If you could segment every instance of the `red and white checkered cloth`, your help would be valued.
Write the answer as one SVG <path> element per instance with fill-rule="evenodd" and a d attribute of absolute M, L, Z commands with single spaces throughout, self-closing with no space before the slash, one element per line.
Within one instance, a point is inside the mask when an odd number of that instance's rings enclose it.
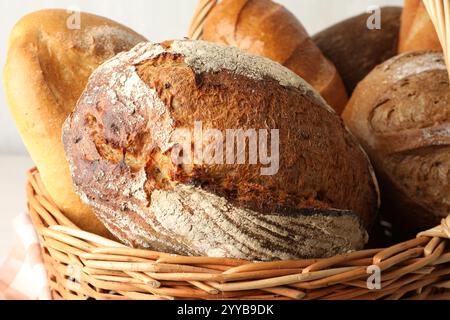
<path fill-rule="evenodd" d="M 41 248 L 36 233 L 28 215 L 22 214 L 15 219 L 13 224 L 16 235 L 16 239 L 15 244 L 5 261 L 0 267 L 0 300 L 47 300 L 51 299 L 45 270 L 41 256 Z"/>

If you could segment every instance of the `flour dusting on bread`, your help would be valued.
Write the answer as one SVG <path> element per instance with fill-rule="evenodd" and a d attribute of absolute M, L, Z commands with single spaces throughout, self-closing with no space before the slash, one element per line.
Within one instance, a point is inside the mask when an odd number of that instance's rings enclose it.
<path fill-rule="evenodd" d="M 248 54 L 238 48 L 202 41 L 196 41 L 174 40 L 168 48 L 156 43 L 141 43 L 128 53 L 128 57 L 135 56 L 130 61 L 135 65 L 156 57 L 164 53 L 178 54 L 184 56 L 185 62 L 198 74 L 209 72 L 218 72 L 222 70 L 228 70 L 235 74 L 240 75 L 256 80 L 262 80 L 265 78 L 271 78 L 279 82 L 280 85 L 287 87 L 293 87 L 298 89 L 317 100 L 330 112 L 336 113 L 319 94 L 307 82 L 290 70 L 278 63 L 266 58 Z"/>
<path fill-rule="evenodd" d="M 300 256 L 310 257 L 319 253 L 325 257 L 331 253 L 345 252 L 357 248 L 362 248 L 367 240 L 367 234 L 356 216 L 348 212 L 324 213 L 319 210 L 310 214 L 291 215 L 275 214 L 262 215 L 249 209 L 236 207 L 224 198 L 194 186 L 179 184 L 173 191 L 161 190 L 154 190 L 151 196 L 151 205 L 150 209 L 154 216 L 152 223 L 154 227 L 160 234 L 167 235 L 173 234 L 189 243 L 187 250 L 206 252 L 208 256 L 223 257 L 230 256 L 247 259 L 254 259 L 271 260 L 275 257 L 283 259 L 290 259 Z"/>
<path fill-rule="evenodd" d="M 447 70 L 444 59 L 442 53 L 434 52 L 420 53 L 414 52 L 412 53 L 406 53 L 398 56 L 390 60 L 383 65 L 383 70 L 396 70 L 389 76 L 395 81 L 400 81 L 412 76 L 427 72 L 438 70 L 446 71 Z M 404 59 L 409 56 L 415 56 L 415 59 Z"/>

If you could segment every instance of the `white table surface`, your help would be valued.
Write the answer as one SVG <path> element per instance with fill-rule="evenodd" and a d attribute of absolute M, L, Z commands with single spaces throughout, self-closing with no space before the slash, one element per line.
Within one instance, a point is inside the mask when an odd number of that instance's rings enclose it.
<path fill-rule="evenodd" d="M 12 222 L 15 217 L 26 210 L 26 199 L 25 195 L 26 175 L 26 171 L 32 167 L 33 167 L 33 161 L 27 156 L 19 156 L 1 155 L 0 153 L 0 264 L 3 260 L 9 251 L 14 239 L 14 235 Z"/>

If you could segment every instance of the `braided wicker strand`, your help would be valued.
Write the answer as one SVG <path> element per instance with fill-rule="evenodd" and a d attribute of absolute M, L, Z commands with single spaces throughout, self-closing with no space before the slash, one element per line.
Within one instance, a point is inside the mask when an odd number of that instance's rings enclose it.
<path fill-rule="evenodd" d="M 218 0 L 200 0 L 195 11 L 188 33 L 188 37 L 193 40 L 197 40 L 201 39 L 202 34 L 205 21 L 218 2 Z"/>
<path fill-rule="evenodd" d="M 450 214 L 449 216 L 441 221 L 441 225 L 438 226 L 429 230 L 419 233 L 418 237 L 434 237 L 441 238 L 450 239 Z"/>
<path fill-rule="evenodd" d="M 450 66 L 450 0 L 422 0 L 432 21 L 438 35 L 440 43 L 441 43 L 447 67 Z"/>
<path fill-rule="evenodd" d="M 384 249 L 373 249 L 353 252 L 327 259 L 263 262 L 255 262 L 233 259 L 202 257 L 186 257 L 151 251 L 128 248 L 118 242 L 85 232 L 73 225 L 55 205 L 44 189 L 37 170 L 33 169 L 28 174 L 27 192 L 29 212 L 40 239 L 42 251 L 52 293 L 53 299 L 145 299 L 149 300 L 172 299 L 264 299 L 268 300 L 303 299 L 307 300 L 320 299 L 334 300 L 349 299 L 450 299 L 450 251 L 447 247 L 450 218 L 445 219 L 442 225 L 422 233 L 415 239 Z M 376 265 L 381 271 L 381 290 L 371 290 L 367 287 L 368 269 Z"/>

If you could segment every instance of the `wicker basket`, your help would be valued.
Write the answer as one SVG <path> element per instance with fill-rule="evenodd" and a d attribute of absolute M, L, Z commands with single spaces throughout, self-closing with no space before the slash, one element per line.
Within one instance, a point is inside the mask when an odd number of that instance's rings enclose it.
<path fill-rule="evenodd" d="M 446 248 L 450 237 L 450 217 L 442 221 L 442 225 L 421 234 L 415 239 L 384 249 L 375 249 L 353 252 L 328 259 L 264 262 L 254 262 L 232 259 L 201 257 L 187 257 L 130 248 L 118 243 L 81 230 L 71 223 L 57 207 L 44 189 L 37 170 L 33 169 L 28 174 L 27 192 L 29 212 L 40 239 L 44 261 L 47 271 L 53 299 L 253 299 L 278 300 L 283 299 L 450 299 L 450 249 Z M 370 290 L 366 284 L 374 265 L 381 271 L 381 288 Z"/>

